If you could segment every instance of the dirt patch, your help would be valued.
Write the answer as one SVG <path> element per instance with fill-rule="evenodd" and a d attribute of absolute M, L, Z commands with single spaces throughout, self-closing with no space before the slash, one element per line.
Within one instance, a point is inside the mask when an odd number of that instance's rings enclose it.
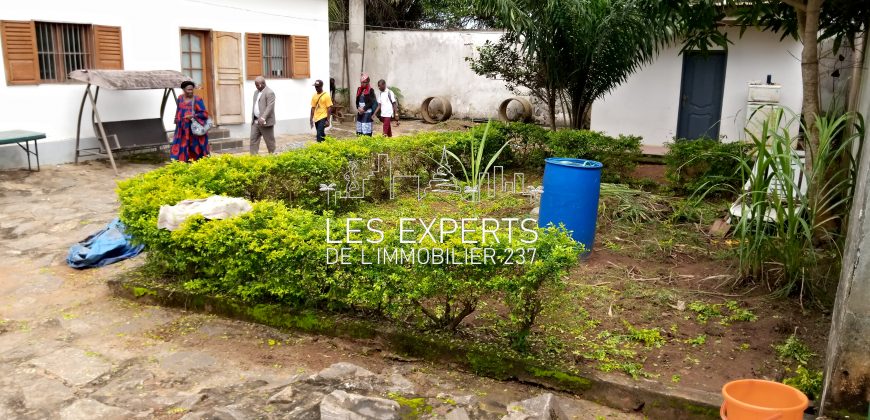
<path fill-rule="evenodd" d="M 821 369 L 831 317 L 816 308 L 802 309 L 796 299 L 770 299 L 769 291 L 742 285 L 735 286 L 735 260 L 726 245 L 697 231 L 693 242 L 681 240 L 683 247 L 669 247 L 660 243 L 670 242 L 663 229 L 641 228 L 633 235 L 606 227 L 599 233 L 596 248 L 586 262 L 572 272 L 566 280 L 566 290 L 544 313 L 539 325 L 537 349 L 580 365 L 607 371 L 621 371 L 633 376 L 654 380 L 669 388 L 692 388 L 717 393 L 727 381 L 744 378 L 758 378 L 780 381 L 794 374 L 795 363 L 782 359 L 774 347 L 782 344 L 793 334 L 813 352 L 808 364 L 809 369 Z M 688 226 L 671 226 L 668 233 L 689 236 L 693 234 Z"/>
<path fill-rule="evenodd" d="M 445 131 L 462 131 L 475 126 L 477 123 L 467 120 L 459 120 L 453 119 L 435 124 L 428 124 L 420 120 L 408 119 L 410 120 L 401 120 L 399 126 L 393 125 L 392 130 L 393 136 L 398 136 L 415 134 L 420 132 Z M 336 138 L 356 138 L 356 127 L 352 116 L 348 117 L 346 116 L 342 122 L 335 123 L 333 128 L 326 135 Z M 375 120 L 373 127 L 373 135 L 381 134 L 383 130 L 383 126 L 379 121 Z"/>
<path fill-rule="evenodd" d="M 640 180 L 651 180 L 662 185 L 666 185 L 667 181 L 665 174 L 666 166 L 661 164 L 639 164 L 637 166 L 632 174 L 633 177 Z"/>

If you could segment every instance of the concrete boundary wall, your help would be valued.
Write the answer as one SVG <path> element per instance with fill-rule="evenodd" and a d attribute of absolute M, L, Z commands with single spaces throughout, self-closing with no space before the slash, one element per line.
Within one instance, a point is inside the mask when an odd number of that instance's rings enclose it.
<path fill-rule="evenodd" d="M 400 106 L 416 113 L 424 99 L 430 96 L 445 96 L 451 99 L 454 118 L 498 118 L 498 106 L 505 99 L 512 96 L 501 80 L 493 80 L 477 75 L 471 70 L 466 58 L 477 56 L 476 48 L 488 41 L 497 42 L 503 33 L 495 31 L 468 31 L 464 32 L 442 31 L 367 31 L 365 37 L 364 72 L 370 75 L 373 83 L 384 78 L 390 86 L 398 87 L 405 97 Z M 345 87 L 344 34 L 340 31 L 333 31 L 330 35 L 330 72 L 336 80 L 338 87 Z M 359 85 L 359 75 L 352 74 L 350 78 L 352 94 Z"/>

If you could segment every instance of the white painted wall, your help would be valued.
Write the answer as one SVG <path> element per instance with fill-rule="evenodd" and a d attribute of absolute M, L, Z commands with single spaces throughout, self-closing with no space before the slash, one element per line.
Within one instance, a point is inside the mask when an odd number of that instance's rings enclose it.
<path fill-rule="evenodd" d="M 365 43 L 364 72 L 368 73 L 373 83 L 380 79 L 385 79 L 388 85 L 398 87 L 404 95 L 403 108 L 416 112 L 425 98 L 431 96 L 448 96 L 451 100 L 454 118 L 480 118 L 497 117 L 499 103 L 512 96 L 501 81 L 488 79 L 477 75 L 472 71 L 465 59 L 476 54 L 476 48 L 483 45 L 488 40 L 496 42 L 503 33 L 482 31 L 454 32 L 430 31 L 366 31 Z M 344 38 L 342 32 L 332 32 L 331 37 L 331 52 L 330 61 L 331 71 L 338 87 L 344 87 L 345 70 L 344 61 Z M 352 95 L 359 85 L 359 75 L 350 74 Z"/>
<path fill-rule="evenodd" d="M 0 20 L 32 20 L 120 26 L 122 30 L 124 65 L 126 70 L 180 69 L 180 29 L 184 28 L 243 33 L 252 32 L 310 36 L 311 79 L 285 80 L 271 80 L 267 83 L 277 94 L 276 114 L 279 133 L 307 133 L 313 79 L 329 80 L 329 49 L 327 0 L 152 0 L 136 4 L 107 0 L 91 0 L 84 2 L 72 2 L 64 0 L 31 0 L 24 2 L 6 2 L 0 11 Z M 25 86 L 6 86 L 4 68 L 0 65 L 0 130 L 21 129 L 45 132 L 49 138 L 40 144 L 41 163 L 64 163 L 74 161 L 76 119 L 84 87 L 80 84 L 48 84 Z M 154 117 L 159 113 L 161 91 L 135 91 L 117 92 L 101 90 L 98 106 L 105 121 Z M 0 169 L 26 167 L 25 155 L 16 145 L 0 147 Z M 250 114 L 254 86 L 252 81 L 245 80 L 244 95 L 246 114 Z M 89 119 L 90 107 L 86 105 L 82 136 L 95 138 Z M 234 136 L 248 137 L 249 124 L 229 126 Z M 170 103 L 165 116 L 166 128 L 173 128 L 174 106 Z"/>
<path fill-rule="evenodd" d="M 429 96 L 449 96 L 456 118 L 497 118 L 498 105 L 511 95 L 500 81 L 479 76 L 471 71 L 465 58 L 476 54 L 476 49 L 488 40 L 497 42 L 502 32 L 388 31 L 367 31 L 364 62 L 366 71 L 374 81 L 384 77 L 390 85 L 399 87 L 405 95 L 403 106 L 416 112 L 422 100 Z M 643 136 L 645 144 L 660 145 L 672 139 L 676 132 L 683 59 L 678 46 L 664 50 L 655 62 L 629 77 L 628 81 L 593 105 L 592 128 L 612 134 L 631 134 Z M 777 34 L 748 30 L 741 39 L 738 29 L 729 30 L 729 36 L 735 43 L 729 46 L 722 110 L 721 133 L 729 141 L 741 140 L 746 116 L 747 83 L 751 81 L 764 81 L 767 74 L 772 74 L 774 82 L 783 84 L 781 103 L 797 112 L 800 108 L 801 98 L 800 58 L 801 45 L 790 38 L 780 42 Z M 331 32 L 330 68 L 339 88 L 344 86 L 344 39 L 341 32 Z M 358 75 L 351 75 L 352 93 L 358 85 Z M 542 110 L 536 110 L 537 115 L 543 116 Z"/>
<path fill-rule="evenodd" d="M 661 145 L 673 139 L 676 134 L 678 116 L 683 57 L 679 54 L 679 46 L 664 50 L 657 60 L 634 74 L 624 83 L 593 105 L 592 114 L 592 129 L 603 131 L 609 134 L 630 134 L 642 136 L 644 144 Z M 744 140 L 743 129 L 746 118 L 747 83 L 751 81 L 765 81 L 766 75 L 771 74 L 774 82 L 782 85 L 780 104 L 796 112 L 800 112 L 802 92 L 800 64 L 801 44 L 789 38 L 780 42 L 778 34 L 749 30 L 740 38 L 738 29 L 731 29 L 728 34 L 734 43 L 728 48 L 720 133 L 728 141 Z"/>

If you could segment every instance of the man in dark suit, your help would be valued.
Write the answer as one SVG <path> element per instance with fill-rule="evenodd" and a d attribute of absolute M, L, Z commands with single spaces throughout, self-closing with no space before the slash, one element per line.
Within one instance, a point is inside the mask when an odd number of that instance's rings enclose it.
<path fill-rule="evenodd" d="M 256 90 L 254 94 L 252 116 L 252 121 L 250 141 L 250 151 L 251 155 L 257 155 L 259 148 L 260 138 L 264 138 L 267 148 L 269 154 L 274 153 L 276 148 L 274 133 L 275 117 L 274 109 L 275 107 L 275 94 L 271 89 L 267 87 L 265 79 L 261 76 L 255 79 Z"/>

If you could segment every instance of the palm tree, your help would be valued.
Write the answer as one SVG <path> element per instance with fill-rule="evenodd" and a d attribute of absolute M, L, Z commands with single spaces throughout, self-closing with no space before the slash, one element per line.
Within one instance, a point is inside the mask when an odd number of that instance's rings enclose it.
<path fill-rule="evenodd" d="M 656 58 L 661 48 L 674 40 L 675 29 L 653 18 L 658 10 L 647 6 L 651 2 L 640 0 L 476 0 L 482 15 L 494 17 L 501 26 L 521 40 L 523 53 L 538 61 L 550 84 L 566 93 L 570 104 L 571 122 L 574 128 L 589 128 L 588 112 L 593 102 L 626 80 L 629 75 Z"/>

